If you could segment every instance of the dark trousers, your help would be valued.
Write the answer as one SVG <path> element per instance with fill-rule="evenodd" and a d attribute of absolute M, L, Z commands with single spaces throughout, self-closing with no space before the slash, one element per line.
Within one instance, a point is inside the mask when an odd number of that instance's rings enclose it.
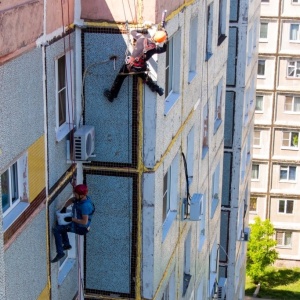
<path fill-rule="evenodd" d="M 134 73 L 134 72 L 138 73 L 133 76 L 137 76 L 142 79 L 144 83 L 148 85 L 152 92 L 157 92 L 159 88 L 159 87 L 146 73 L 142 73 L 146 71 L 146 68 L 140 70 L 133 68 L 129 71 L 126 64 L 124 64 L 121 68 L 119 72 L 119 73 L 116 77 L 114 82 L 110 90 L 111 94 L 113 98 L 117 98 L 118 94 L 125 79 L 128 75 L 130 73 Z"/>
<path fill-rule="evenodd" d="M 67 233 L 70 232 L 80 235 L 84 235 L 88 232 L 88 228 L 78 226 L 76 223 L 72 222 L 70 224 L 66 225 L 57 225 L 53 228 L 53 232 L 55 239 L 56 248 L 57 254 L 61 254 L 64 253 L 63 244 L 64 246 L 68 246 L 70 245 L 68 235 Z"/>

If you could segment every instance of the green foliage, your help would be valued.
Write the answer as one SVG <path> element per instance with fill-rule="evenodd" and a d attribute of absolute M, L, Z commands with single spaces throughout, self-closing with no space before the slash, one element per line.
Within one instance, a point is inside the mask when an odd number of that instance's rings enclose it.
<path fill-rule="evenodd" d="M 276 246 L 277 242 L 273 238 L 275 231 L 273 226 L 269 220 L 262 221 L 259 217 L 256 217 L 253 224 L 250 225 L 251 230 L 250 239 L 248 244 L 247 259 L 247 264 L 246 271 L 248 276 L 250 276 L 255 283 L 258 283 L 260 279 L 264 276 L 266 268 L 267 267 L 275 262 L 278 257 L 278 254 L 274 247 Z"/>

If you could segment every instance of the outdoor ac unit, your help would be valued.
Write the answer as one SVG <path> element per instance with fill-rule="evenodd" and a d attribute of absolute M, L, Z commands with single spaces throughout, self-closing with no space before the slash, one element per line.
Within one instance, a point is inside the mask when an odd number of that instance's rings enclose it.
<path fill-rule="evenodd" d="M 249 242 L 250 234 L 250 228 L 248 227 L 247 226 L 244 230 L 244 235 L 243 233 L 244 237 L 243 240 L 247 242 L 248 240 Z"/>
<path fill-rule="evenodd" d="M 221 277 L 219 278 L 218 287 L 218 299 L 220 299 L 224 300 L 226 295 L 226 290 L 227 278 Z"/>
<path fill-rule="evenodd" d="M 85 125 L 81 127 L 74 133 L 74 156 L 75 160 L 87 160 L 93 153 L 95 149 L 95 130 L 94 126 L 91 126 Z"/>
<path fill-rule="evenodd" d="M 201 208 L 202 202 L 202 194 L 194 194 L 191 199 L 190 206 L 190 220 L 193 221 L 199 221 L 200 217 L 201 219 L 201 214 L 202 206 Z"/>

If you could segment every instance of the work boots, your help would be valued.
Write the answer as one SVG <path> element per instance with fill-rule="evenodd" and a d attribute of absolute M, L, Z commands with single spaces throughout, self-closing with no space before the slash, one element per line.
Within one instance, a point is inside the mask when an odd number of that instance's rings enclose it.
<path fill-rule="evenodd" d="M 161 96 L 164 94 L 164 90 L 160 87 L 149 77 L 148 78 L 145 83 L 148 85 L 152 92 L 155 92 Z"/>
<path fill-rule="evenodd" d="M 105 97 L 111 102 L 113 102 L 114 98 L 110 90 L 106 89 L 105 89 L 103 94 L 104 94 Z"/>

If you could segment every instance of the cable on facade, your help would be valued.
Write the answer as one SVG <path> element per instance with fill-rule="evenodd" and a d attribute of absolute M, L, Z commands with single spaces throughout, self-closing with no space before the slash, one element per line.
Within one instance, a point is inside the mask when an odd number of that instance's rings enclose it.
<path fill-rule="evenodd" d="M 186 185 L 186 199 L 184 215 L 184 219 L 187 219 L 188 213 L 188 206 L 190 206 L 190 202 L 191 198 L 189 190 L 189 180 L 187 164 L 185 154 L 182 152 L 181 154 L 183 159 L 185 175 Z"/>

